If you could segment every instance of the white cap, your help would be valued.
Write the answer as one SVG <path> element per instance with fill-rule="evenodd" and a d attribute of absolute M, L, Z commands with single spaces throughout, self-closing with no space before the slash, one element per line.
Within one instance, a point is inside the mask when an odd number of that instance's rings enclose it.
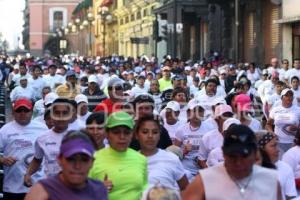
<path fill-rule="evenodd" d="M 189 66 L 185 66 L 184 70 L 186 71 L 190 71 L 191 69 L 191 67 Z"/>
<path fill-rule="evenodd" d="M 123 75 L 128 75 L 128 72 L 127 71 L 123 71 L 122 74 Z"/>
<path fill-rule="evenodd" d="M 220 75 L 223 74 L 227 74 L 227 71 L 224 69 L 222 69 L 219 71 Z"/>
<path fill-rule="evenodd" d="M 82 102 L 88 103 L 88 99 L 86 95 L 80 94 L 78 94 L 75 98 L 76 103 L 78 104 Z"/>
<path fill-rule="evenodd" d="M 180 104 L 178 102 L 174 101 L 169 101 L 171 102 L 168 102 L 165 108 L 167 109 L 167 108 L 171 109 L 171 110 L 176 112 L 180 111 Z"/>
<path fill-rule="evenodd" d="M 93 83 L 98 83 L 98 77 L 97 79 L 96 75 L 90 75 L 88 79 L 88 83 L 95 82 Z"/>
<path fill-rule="evenodd" d="M 15 69 L 19 69 L 19 65 L 17 64 L 15 64 L 13 68 Z"/>
<path fill-rule="evenodd" d="M 58 97 L 58 95 L 56 93 L 52 92 L 49 93 L 45 96 L 44 103 L 46 106 L 53 103 Z"/>
<path fill-rule="evenodd" d="M 263 76 L 265 74 L 269 74 L 268 70 L 266 69 L 265 68 L 262 72 Z"/>
<path fill-rule="evenodd" d="M 228 118 L 228 119 L 224 121 L 222 129 L 223 129 L 223 131 L 227 130 L 232 124 L 237 124 L 238 125 L 242 123 L 237 119 L 233 118 Z"/>
<path fill-rule="evenodd" d="M 187 105 L 187 108 L 190 110 L 192 110 L 197 107 L 202 107 L 203 109 L 203 107 L 196 99 L 192 99 L 192 101 L 191 99 Z"/>
<path fill-rule="evenodd" d="M 287 88 L 283 90 L 282 89 L 281 96 L 281 97 L 287 94 L 289 91 L 293 93 L 291 94 L 294 94 L 292 90 L 288 88 Z"/>
<path fill-rule="evenodd" d="M 24 80 L 28 80 L 28 78 L 25 74 L 25 76 L 21 76 L 19 80 L 19 81 Z"/>
<path fill-rule="evenodd" d="M 224 104 L 222 104 L 217 106 L 216 105 L 214 117 L 216 118 L 223 115 L 225 113 L 232 113 L 233 115 L 233 111 L 231 107 L 231 106 Z"/>

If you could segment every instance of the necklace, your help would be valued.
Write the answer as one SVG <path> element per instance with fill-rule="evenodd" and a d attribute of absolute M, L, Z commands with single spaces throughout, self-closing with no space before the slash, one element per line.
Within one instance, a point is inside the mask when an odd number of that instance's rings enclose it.
<path fill-rule="evenodd" d="M 230 177 L 237 187 L 238 187 L 241 194 L 243 196 L 247 189 L 252 179 L 252 177 L 253 173 L 251 171 L 251 174 L 249 178 L 248 179 L 245 184 L 242 184 L 242 181 L 238 181 L 238 180 L 231 176 Z"/>

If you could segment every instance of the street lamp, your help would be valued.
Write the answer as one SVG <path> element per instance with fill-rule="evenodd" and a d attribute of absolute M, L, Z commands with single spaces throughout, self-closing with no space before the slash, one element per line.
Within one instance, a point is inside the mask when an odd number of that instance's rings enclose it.
<path fill-rule="evenodd" d="M 94 21 L 94 17 L 92 13 L 90 11 L 87 15 L 87 19 L 89 27 L 89 55 L 93 54 L 92 53 L 92 22 Z"/>
<path fill-rule="evenodd" d="M 78 51 L 77 49 L 79 55 L 80 53 L 80 49 L 81 49 L 79 44 L 80 42 L 80 38 L 79 40 L 80 34 L 79 33 L 81 29 L 80 30 L 81 23 L 81 22 L 80 18 L 76 18 L 75 20 L 75 24 L 76 30 L 78 35 L 77 36 L 77 43 Z"/>
<path fill-rule="evenodd" d="M 103 36 L 102 40 L 103 50 L 103 56 L 102 54 L 103 58 L 105 56 L 106 46 L 105 40 L 106 36 L 106 21 L 110 21 L 112 20 L 112 16 L 109 11 L 109 8 L 105 6 L 104 6 L 100 9 L 99 13 L 98 13 L 101 19 L 102 24 L 103 28 Z"/>

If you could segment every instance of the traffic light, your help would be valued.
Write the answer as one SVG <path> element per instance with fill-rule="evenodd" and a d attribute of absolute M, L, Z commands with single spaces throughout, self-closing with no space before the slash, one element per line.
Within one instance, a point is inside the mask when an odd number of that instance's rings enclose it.
<path fill-rule="evenodd" d="M 165 24 L 160 27 L 161 29 L 161 35 L 160 36 L 162 40 L 167 40 L 168 34 L 168 28 L 167 24 Z"/>
<path fill-rule="evenodd" d="M 160 40 L 159 33 L 159 24 L 158 20 L 155 20 L 153 23 L 153 39 L 159 41 Z"/>

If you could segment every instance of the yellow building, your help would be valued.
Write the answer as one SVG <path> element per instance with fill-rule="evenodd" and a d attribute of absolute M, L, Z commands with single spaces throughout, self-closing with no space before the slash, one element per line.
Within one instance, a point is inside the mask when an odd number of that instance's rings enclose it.
<path fill-rule="evenodd" d="M 159 4 L 157 0 L 147 0 L 149 1 L 141 0 L 114 0 L 116 1 L 108 0 L 94 0 L 93 7 L 95 16 L 98 16 L 95 26 L 95 34 L 96 38 L 95 43 L 95 55 L 106 56 L 110 55 L 114 53 L 119 55 L 136 57 L 144 54 L 150 57 L 151 55 L 155 53 L 155 42 L 153 39 L 153 24 L 155 17 L 153 14 L 153 9 L 157 8 Z M 103 7 L 107 7 L 108 9 L 105 8 L 103 12 Z"/>

